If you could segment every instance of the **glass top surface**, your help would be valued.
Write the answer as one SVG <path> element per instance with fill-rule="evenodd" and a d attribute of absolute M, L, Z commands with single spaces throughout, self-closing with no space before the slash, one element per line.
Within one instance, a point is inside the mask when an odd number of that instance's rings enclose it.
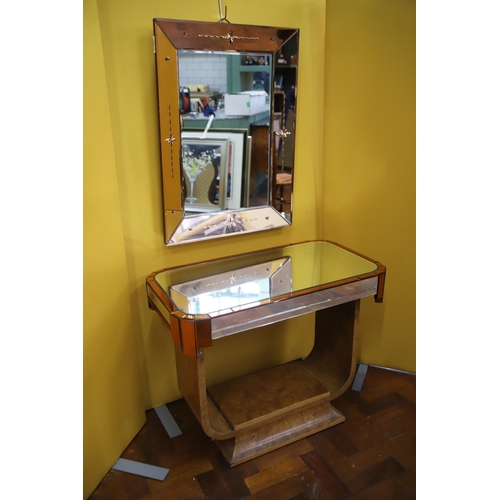
<path fill-rule="evenodd" d="M 155 280 L 180 311 L 193 315 L 215 315 L 219 313 L 257 306 L 293 292 L 313 291 L 316 287 L 376 271 L 377 264 L 357 255 L 330 242 L 322 241 L 312 241 L 223 259 L 166 270 L 155 275 Z"/>

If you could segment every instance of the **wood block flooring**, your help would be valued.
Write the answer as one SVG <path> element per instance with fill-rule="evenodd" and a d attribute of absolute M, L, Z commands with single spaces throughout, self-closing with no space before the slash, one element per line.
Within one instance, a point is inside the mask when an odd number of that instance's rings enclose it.
<path fill-rule="evenodd" d="M 147 423 L 120 457 L 171 469 L 163 482 L 113 470 L 108 473 L 91 496 L 89 500 L 190 499 L 238 500 L 242 499 L 303 500 L 308 499 L 341 500 L 345 499 L 372 500 L 403 500 L 416 498 L 416 379 L 415 375 L 369 366 L 361 392 L 348 391 L 334 401 L 334 405 L 346 418 L 346 422 L 232 468 L 227 465 L 214 443 L 203 432 L 183 399 L 166 405 L 184 434 L 171 440 L 154 410 L 147 411 Z"/>

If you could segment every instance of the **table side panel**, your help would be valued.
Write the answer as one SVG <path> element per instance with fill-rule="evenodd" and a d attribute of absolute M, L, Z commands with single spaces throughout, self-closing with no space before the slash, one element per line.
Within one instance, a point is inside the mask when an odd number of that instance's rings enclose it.
<path fill-rule="evenodd" d="M 164 303 L 157 295 L 148 283 L 147 290 L 148 300 L 154 305 L 157 310 L 161 315 L 167 322 L 169 325 L 171 322 L 170 317 L 171 311 L 168 310 Z"/>

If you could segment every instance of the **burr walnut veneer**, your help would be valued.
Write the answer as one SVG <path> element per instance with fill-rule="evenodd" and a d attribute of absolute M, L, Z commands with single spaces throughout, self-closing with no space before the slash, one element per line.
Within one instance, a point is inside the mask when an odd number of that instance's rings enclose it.
<path fill-rule="evenodd" d="M 208 436 L 212 438 L 229 464 L 235 465 L 344 421 L 345 417 L 330 404 L 347 389 L 355 375 L 357 328 L 360 298 L 374 295 L 376 302 L 382 302 L 386 268 L 378 262 L 329 241 L 311 241 L 183 267 L 164 269 L 151 274 L 146 281 L 149 305 L 169 324 L 175 348 L 179 389 Z M 203 352 L 216 339 L 305 314 L 315 312 L 315 343 L 309 356 L 246 377 L 207 388 Z"/>

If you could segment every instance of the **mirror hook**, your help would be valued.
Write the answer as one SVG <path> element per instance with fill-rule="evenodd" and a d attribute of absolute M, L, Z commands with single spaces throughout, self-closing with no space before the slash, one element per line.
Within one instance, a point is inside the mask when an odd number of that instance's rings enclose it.
<path fill-rule="evenodd" d="M 224 17 L 222 17 L 222 11 L 221 0 L 218 0 L 219 10 L 219 20 L 216 22 L 220 22 L 225 21 L 230 24 L 231 24 L 229 20 L 227 18 L 227 6 L 225 6 L 225 10 Z"/>

